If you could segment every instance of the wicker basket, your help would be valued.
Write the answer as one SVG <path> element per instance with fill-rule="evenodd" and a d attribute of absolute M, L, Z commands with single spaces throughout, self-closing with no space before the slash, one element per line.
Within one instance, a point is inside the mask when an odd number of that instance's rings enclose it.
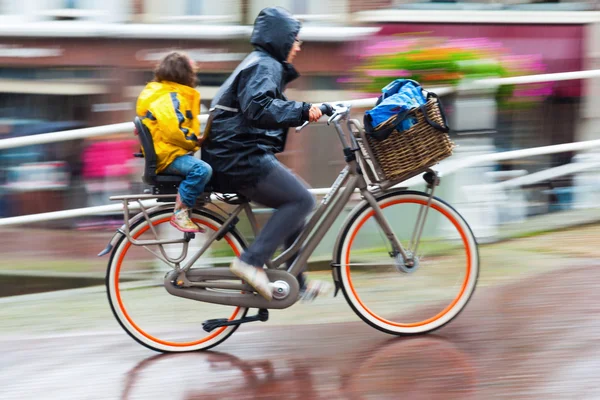
<path fill-rule="evenodd" d="M 367 175 L 372 182 L 387 187 L 391 186 L 423 172 L 433 165 L 450 156 L 455 145 L 450 139 L 447 133 L 436 128 L 429 124 L 423 113 L 422 109 L 416 108 L 411 112 L 417 119 L 417 123 L 409 129 L 401 132 L 394 130 L 385 140 L 377 140 L 362 129 L 358 130 L 355 135 L 363 157 L 363 165 L 367 171 Z M 448 129 L 439 101 L 436 96 L 430 96 L 424 108 L 430 120 L 444 128 Z M 393 117 L 375 129 L 379 130 L 388 127 L 396 122 L 396 117 Z"/>

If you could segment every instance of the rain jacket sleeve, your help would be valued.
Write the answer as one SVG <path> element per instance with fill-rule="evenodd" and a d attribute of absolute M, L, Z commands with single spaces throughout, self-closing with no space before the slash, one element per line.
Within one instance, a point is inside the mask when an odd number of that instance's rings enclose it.
<path fill-rule="evenodd" d="M 196 133 L 186 122 L 187 127 L 182 126 L 186 120 L 185 116 L 186 102 L 178 93 L 172 92 L 161 96 L 150 105 L 149 110 L 156 119 L 158 127 L 163 134 L 163 141 L 170 144 L 184 149 L 190 151 L 196 151 L 200 148 Z"/>
<path fill-rule="evenodd" d="M 238 99 L 242 113 L 255 126 L 266 129 L 288 128 L 298 126 L 303 123 L 303 109 L 304 103 L 300 102 L 278 99 L 279 85 L 275 77 L 281 76 L 281 71 L 276 71 L 270 64 L 258 63 L 251 68 L 244 70 L 240 75 L 240 79 L 238 87 Z"/>

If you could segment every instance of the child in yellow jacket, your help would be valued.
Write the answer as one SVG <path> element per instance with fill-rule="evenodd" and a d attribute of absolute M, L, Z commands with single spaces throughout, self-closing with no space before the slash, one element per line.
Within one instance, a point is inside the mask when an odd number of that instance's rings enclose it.
<path fill-rule="evenodd" d="M 196 82 L 196 75 L 193 61 L 183 53 L 173 52 L 163 58 L 155 70 L 155 80 L 148 83 L 137 99 L 136 113 L 151 132 L 157 158 L 156 172 L 183 176 L 186 178 L 181 182 L 176 200 L 175 211 L 170 223 L 179 230 L 185 232 L 200 232 L 204 230 L 190 219 L 190 209 L 194 206 L 196 199 L 203 191 L 212 174 L 212 169 L 207 163 L 193 156 L 199 149 L 203 140 L 199 131 L 200 127 L 198 119 L 200 104 L 200 94 L 195 90 Z"/>

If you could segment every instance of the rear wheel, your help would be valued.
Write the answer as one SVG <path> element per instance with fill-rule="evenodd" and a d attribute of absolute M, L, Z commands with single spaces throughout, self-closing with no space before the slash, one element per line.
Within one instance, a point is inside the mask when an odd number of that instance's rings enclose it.
<path fill-rule="evenodd" d="M 134 339 L 143 345 L 154 350 L 164 352 L 183 352 L 209 349 L 227 339 L 240 326 L 221 327 L 209 333 L 203 330 L 202 322 L 208 319 L 220 318 L 237 319 L 246 315 L 247 308 L 220 305 L 200 302 L 170 295 L 164 287 L 163 281 L 166 273 L 172 270 L 173 266 L 157 257 L 161 252 L 158 245 L 144 246 L 133 246 L 124 235 L 113 250 L 108 266 L 106 282 L 108 297 L 113 313 L 124 330 Z M 244 241 L 236 230 L 231 230 L 222 240 L 213 242 L 207 251 L 194 264 L 193 269 L 228 265 L 234 257 L 240 254 L 245 247 Z M 143 218 L 131 228 L 131 235 L 134 239 L 147 240 L 183 238 L 183 234 L 169 224 L 173 210 L 164 210 L 151 214 L 150 223 Z M 208 235 L 219 229 L 223 222 L 216 216 L 203 210 L 193 210 L 192 219 L 207 230 L 205 234 L 196 233 L 195 238 L 190 241 L 187 255 L 181 265 L 185 264 L 207 240 Z M 183 243 L 163 245 L 165 251 L 171 258 L 182 254 Z"/>
<path fill-rule="evenodd" d="M 479 258 L 476 240 L 466 222 L 451 206 L 439 199 L 433 198 L 429 207 L 422 235 L 418 245 L 414 267 L 408 269 L 399 255 L 395 254 L 389 241 L 376 221 L 374 210 L 366 203 L 351 214 L 345 225 L 336 253 L 342 290 L 349 304 L 359 317 L 372 326 L 384 332 L 397 335 L 412 335 L 426 333 L 439 328 L 454 319 L 466 305 L 474 291 L 479 273 Z M 394 191 L 378 198 L 378 203 L 386 219 L 405 250 L 410 254 L 414 253 L 416 246 L 410 244 L 420 209 L 426 208 L 429 197 L 425 193 L 413 191 Z"/>

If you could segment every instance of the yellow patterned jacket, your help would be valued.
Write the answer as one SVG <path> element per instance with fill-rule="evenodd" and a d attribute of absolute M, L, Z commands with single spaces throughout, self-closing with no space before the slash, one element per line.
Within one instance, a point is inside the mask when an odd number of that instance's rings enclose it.
<path fill-rule="evenodd" d="M 139 96 L 136 107 L 136 114 L 148 128 L 152 136 L 157 157 L 157 168 L 155 172 L 159 173 L 172 163 L 175 158 L 188 153 L 197 151 L 200 147 L 200 128 L 198 117 L 200 106 L 200 96 L 197 90 L 191 87 L 168 81 L 148 83 Z"/>

